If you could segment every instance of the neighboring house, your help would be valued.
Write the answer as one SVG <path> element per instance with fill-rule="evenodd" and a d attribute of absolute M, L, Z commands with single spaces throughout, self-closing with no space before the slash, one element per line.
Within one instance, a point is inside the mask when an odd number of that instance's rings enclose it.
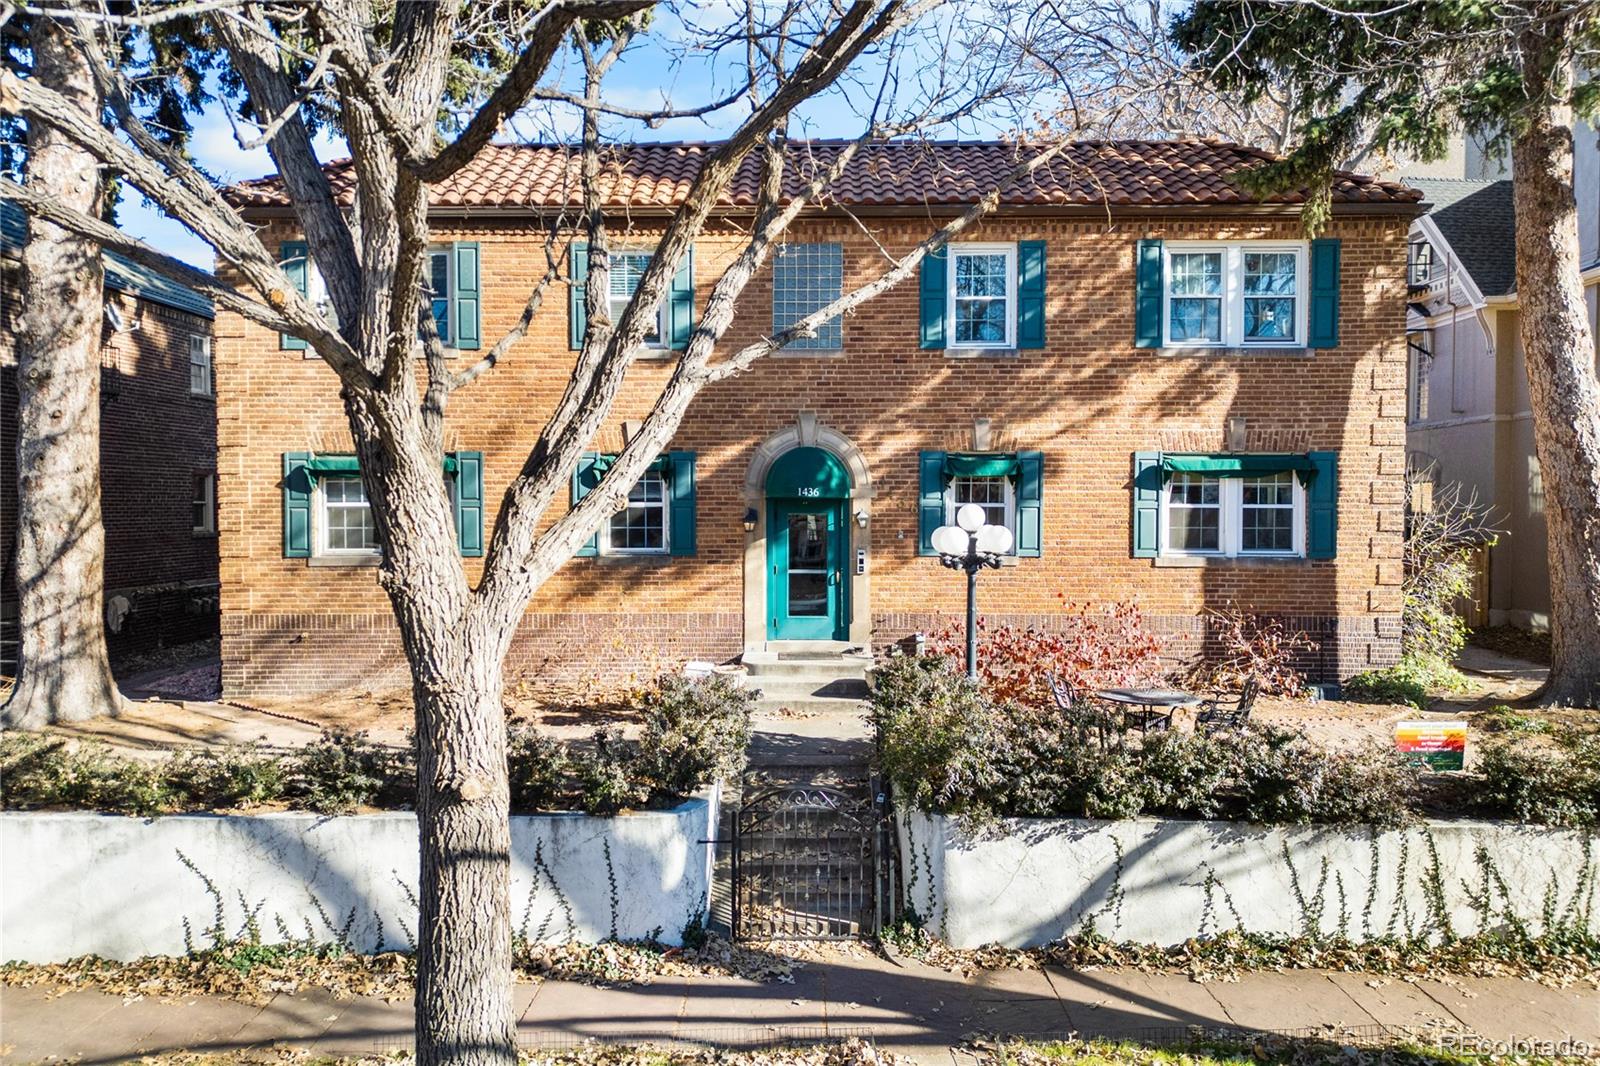
<path fill-rule="evenodd" d="M 934 558 L 928 535 L 969 500 L 1015 531 L 1015 556 L 979 580 L 981 612 L 992 622 L 1059 625 L 1063 603 L 1136 601 L 1175 656 L 1197 653 L 1208 636 L 1207 610 L 1231 607 L 1281 615 L 1324 641 L 1311 670 L 1335 678 L 1398 659 L 1404 457 L 1405 245 L 1418 194 L 1399 185 L 1340 174 L 1327 233 L 1304 239 L 1299 194 L 1255 202 L 1228 179 L 1265 156 L 1217 142 L 1081 143 L 910 280 L 808 340 L 703 393 L 630 501 L 534 598 L 510 655 L 511 673 L 608 674 L 676 658 L 724 660 L 801 641 L 878 647 L 959 618 L 965 585 Z M 380 553 L 332 372 L 294 341 L 222 312 L 217 329 L 224 689 L 232 697 L 403 682 L 406 673 L 389 606 L 373 568 Z M 804 213 L 743 297 L 726 349 L 770 332 L 883 270 L 883 249 L 907 250 L 1014 164 L 1010 146 L 952 143 L 869 147 L 836 185 L 836 206 Z M 559 146 L 493 146 L 433 193 L 440 331 L 469 359 L 513 324 L 544 261 L 537 219 L 551 219 L 571 191 L 572 158 Z M 504 493 L 567 381 L 582 322 L 587 248 L 574 245 L 575 286 L 557 288 L 511 356 L 451 400 L 446 449 L 465 565 L 475 577 Z M 713 282 L 740 245 L 758 175 L 752 160 L 678 272 L 658 328 L 572 484 L 581 498 L 647 411 Z M 619 148 L 605 196 L 617 227 L 611 298 L 625 302 L 670 210 L 707 153 L 705 145 L 650 144 Z M 228 194 L 280 252 L 291 281 L 314 293 L 318 283 L 276 178 L 236 185 Z M 334 188 L 348 201 L 350 164 L 333 163 Z M 831 146 L 798 146 L 797 159 L 829 160 Z"/>
<path fill-rule="evenodd" d="M 217 634 L 216 419 L 211 342 L 214 311 L 210 301 L 112 253 L 105 254 L 105 320 L 101 361 L 101 503 L 106 542 L 105 585 L 107 640 L 114 658 Z M 0 677 L 16 670 L 17 374 L 15 323 L 19 308 L 19 255 L 27 236 L 27 219 L 16 204 L 0 200 L 0 517 Z"/>
<path fill-rule="evenodd" d="M 1493 524 L 1505 532 L 1487 555 L 1485 590 L 1469 612 L 1473 621 L 1547 629 L 1550 595 L 1543 493 L 1522 350 L 1515 273 L 1514 181 L 1406 177 L 1407 182 L 1422 191 L 1427 211 L 1412 223 L 1409 266 L 1407 448 L 1414 506 L 1428 507 L 1439 490 L 1455 485 L 1491 509 Z M 1578 200 L 1583 278 L 1593 324 L 1600 290 L 1600 172 L 1594 132 L 1581 122 L 1577 127 L 1575 189 Z"/>

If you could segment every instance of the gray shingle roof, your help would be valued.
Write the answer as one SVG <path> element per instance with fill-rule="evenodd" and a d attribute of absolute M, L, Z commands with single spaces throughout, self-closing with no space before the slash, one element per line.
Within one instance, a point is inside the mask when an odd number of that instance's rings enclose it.
<path fill-rule="evenodd" d="M 105 286 L 152 302 L 207 318 L 215 317 L 212 301 L 189 288 L 173 281 L 114 252 L 105 252 Z M 0 199 L 0 251 L 7 255 L 18 254 L 26 241 L 27 225 L 25 213 L 16 203 Z"/>
<path fill-rule="evenodd" d="M 1511 180 L 1488 181 L 1461 179 L 1434 179 L 1414 178 L 1406 181 L 1423 192 L 1425 204 L 1432 206 L 1427 215 L 1438 227 L 1463 267 L 1485 297 L 1504 295 L 1515 290 L 1515 227 Z"/>

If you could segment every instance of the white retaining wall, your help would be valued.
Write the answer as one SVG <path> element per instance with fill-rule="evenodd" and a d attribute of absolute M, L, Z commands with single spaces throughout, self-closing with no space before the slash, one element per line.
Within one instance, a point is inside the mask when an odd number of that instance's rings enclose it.
<path fill-rule="evenodd" d="M 1434 822 L 1417 828 L 1384 832 L 1328 827 L 1267 827 L 1225 822 L 1010 819 L 971 832 L 956 819 L 913 811 L 901 816 L 899 827 L 906 900 L 934 931 L 958 947 L 1039 945 L 1090 929 L 1114 940 L 1169 945 L 1232 928 L 1261 933 L 1302 933 L 1313 923 L 1329 934 L 1343 929 L 1354 938 L 1428 931 L 1428 885 L 1439 884 L 1456 933 L 1474 933 L 1480 924 L 1467 893 L 1481 891 L 1485 872 L 1475 855 L 1481 845 L 1505 885 L 1514 912 L 1537 929 L 1547 893 L 1554 892 L 1563 911 L 1580 894 L 1579 909 L 1591 914 L 1596 892 L 1584 832 L 1483 822 Z M 1431 839 L 1441 877 L 1432 878 Z"/>
<path fill-rule="evenodd" d="M 89 953 L 119 959 L 185 952 L 185 920 L 198 947 L 215 921 L 216 902 L 205 882 L 221 897 L 227 934 L 238 933 L 253 908 L 264 940 L 282 941 L 279 919 L 292 936 L 329 941 L 350 921 L 349 938 L 357 949 L 410 948 L 415 932 L 419 837 L 415 815 L 400 812 L 346 816 L 287 813 L 260 815 L 182 815 L 149 819 L 101 814 L 0 812 L 0 959 L 50 963 Z M 643 938 L 658 929 L 663 942 L 678 944 L 686 922 L 709 907 L 713 840 L 720 793 L 712 791 L 667 811 L 632 813 L 604 819 L 575 813 L 512 817 L 512 923 L 526 935 L 553 941 Z"/>

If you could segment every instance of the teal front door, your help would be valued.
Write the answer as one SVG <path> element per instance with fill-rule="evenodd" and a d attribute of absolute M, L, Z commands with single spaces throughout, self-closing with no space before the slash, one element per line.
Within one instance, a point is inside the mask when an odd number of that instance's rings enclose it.
<path fill-rule="evenodd" d="M 768 519 L 769 607 L 768 639 L 841 640 L 847 638 L 848 612 L 844 567 L 846 534 L 843 502 L 834 500 L 771 500 Z"/>

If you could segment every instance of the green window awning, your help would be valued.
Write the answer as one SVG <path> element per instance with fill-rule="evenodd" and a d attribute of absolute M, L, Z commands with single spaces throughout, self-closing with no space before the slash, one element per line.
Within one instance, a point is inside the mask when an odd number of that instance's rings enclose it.
<path fill-rule="evenodd" d="M 350 454 L 315 455 L 304 463 L 303 469 L 310 477 L 354 477 L 360 474 L 359 458 Z M 456 474 L 458 463 L 454 454 L 444 456 L 443 467 L 446 474 Z"/>
<path fill-rule="evenodd" d="M 963 477 L 986 478 L 1016 478 L 1021 470 L 1017 454 L 975 453 L 947 453 L 944 462 L 944 473 L 946 478 Z"/>
<path fill-rule="evenodd" d="M 614 454 L 602 454 L 592 458 L 591 469 L 595 472 L 595 481 L 617 462 L 618 456 Z M 668 454 L 662 454 L 652 461 L 647 468 L 646 473 L 664 474 L 670 466 Z"/>
<path fill-rule="evenodd" d="M 1206 454 L 1184 454 L 1162 453 L 1161 458 L 1162 477 L 1164 482 L 1174 473 L 1187 473 L 1219 478 L 1260 477 L 1293 471 L 1302 484 L 1309 484 L 1316 474 L 1316 467 L 1309 454 L 1242 454 L 1228 453 Z"/>

